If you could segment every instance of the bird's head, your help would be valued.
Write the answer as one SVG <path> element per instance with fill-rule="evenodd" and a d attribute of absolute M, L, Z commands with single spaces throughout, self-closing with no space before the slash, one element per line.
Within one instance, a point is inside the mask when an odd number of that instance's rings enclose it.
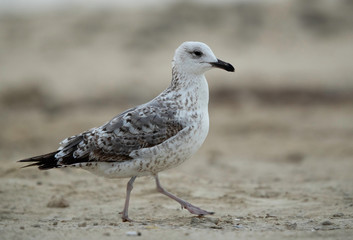
<path fill-rule="evenodd" d="M 234 72 L 234 68 L 231 64 L 216 58 L 216 57 L 210 48 L 205 44 L 201 42 L 189 42 L 191 41 L 182 43 L 176 50 L 173 60 L 173 66 L 177 68 L 179 72 L 190 74 L 202 74 L 207 71 L 215 67 L 223 69 L 227 71 Z"/>

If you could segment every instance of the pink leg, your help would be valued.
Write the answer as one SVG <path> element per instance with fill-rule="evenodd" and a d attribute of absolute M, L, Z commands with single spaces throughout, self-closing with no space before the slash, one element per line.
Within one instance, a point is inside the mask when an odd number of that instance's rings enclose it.
<path fill-rule="evenodd" d="M 181 199 L 174 195 L 166 191 L 160 184 L 158 177 L 158 175 L 155 175 L 156 184 L 157 186 L 157 190 L 161 193 L 171 198 L 181 204 L 181 207 L 187 209 L 190 213 L 195 214 L 201 216 L 212 214 L 214 214 L 214 212 L 209 212 L 199 208 L 189 203 L 182 199 Z"/>
<path fill-rule="evenodd" d="M 130 196 L 130 194 L 133 188 L 133 184 L 136 178 L 136 176 L 133 176 L 129 181 L 127 185 L 126 197 L 125 202 L 124 209 L 122 213 L 122 221 L 124 222 L 128 221 L 129 222 L 133 221 L 128 217 L 128 211 Z"/>

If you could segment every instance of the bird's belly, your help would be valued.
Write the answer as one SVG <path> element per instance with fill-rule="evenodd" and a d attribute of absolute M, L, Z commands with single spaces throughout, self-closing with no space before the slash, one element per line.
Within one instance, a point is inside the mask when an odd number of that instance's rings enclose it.
<path fill-rule="evenodd" d="M 142 176 L 151 175 L 151 173 L 149 172 L 143 171 L 139 171 L 140 167 L 141 167 L 142 161 L 137 159 L 136 160 L 132 160 L 121 162 L 101 162 L 89 163 L 91 162 L 85 163 L 77 164 L 69 165 L 72 167 L 79 167 L 88 171 L 96 175 L 101 176 L 108 178 L 126 178 L 134 176 Z"/>

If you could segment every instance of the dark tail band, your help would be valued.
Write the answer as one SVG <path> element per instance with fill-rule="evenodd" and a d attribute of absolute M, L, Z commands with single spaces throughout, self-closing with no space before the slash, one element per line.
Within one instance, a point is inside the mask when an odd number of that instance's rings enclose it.
<path fill-rule="evenodd" d="M 59 167 L 58 162 L 58 161 L 55 157 L 55 155 L 58 151 L 54 152 L 53 152 L 46 154 L 25 159 L 17 161 L 20 162 L 34 162 L 30 164 L 23 167 L 21 168 L 24 168 L 34 166 L 38 166 L 38 168 L 42 170 L 46 170 Z"/>

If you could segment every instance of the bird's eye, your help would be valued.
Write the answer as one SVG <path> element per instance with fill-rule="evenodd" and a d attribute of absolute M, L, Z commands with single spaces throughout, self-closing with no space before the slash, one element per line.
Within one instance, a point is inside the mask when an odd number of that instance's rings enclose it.
<path fill-rule="evenodd" d="M 200 57 L 202 56 L 202 52 L 197 50 L 196 49 L 193 53 L 195 56 Z"/>

